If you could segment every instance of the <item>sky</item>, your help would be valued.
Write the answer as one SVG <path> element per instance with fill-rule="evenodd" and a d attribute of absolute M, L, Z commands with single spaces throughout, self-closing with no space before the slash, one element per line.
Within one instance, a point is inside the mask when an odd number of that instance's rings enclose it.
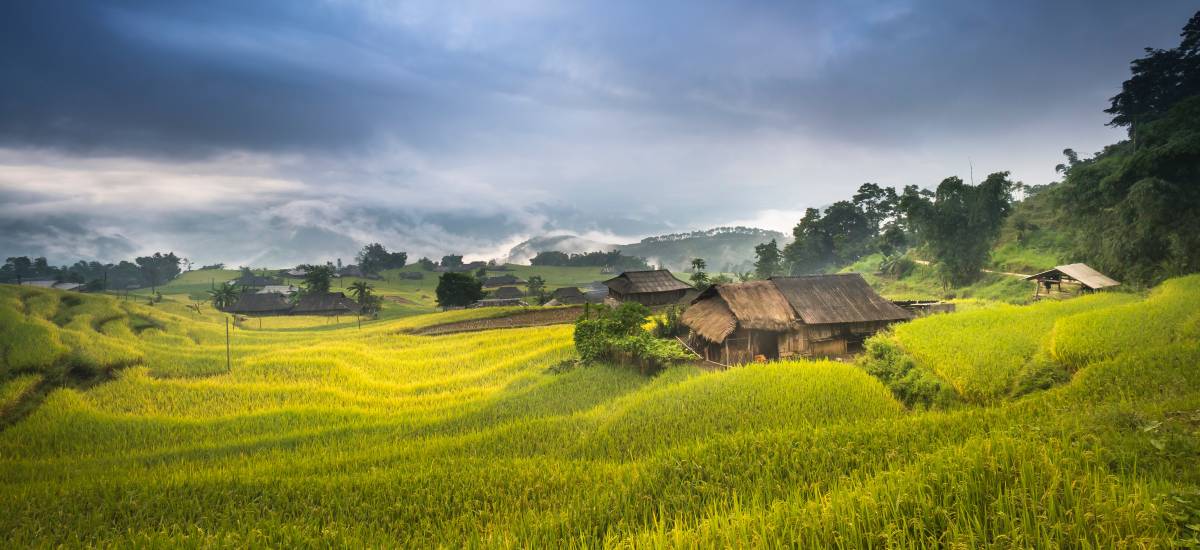
<path fill-rule="evenodd" d="M 1004 169 L 1026 184 L 1050 183 L 1064 147 L 1088 154 L 1124 137 L 1103 112 L 1144 47 L 1172 47 L 1196 5 L 1189 1 L 950 1 L 632 2 L 303 0 L 261 1 L 55 0 L 0 5 L 0 255 L 46 256 L 54 263 L 119 260 L 162 249 L 202 263 L 274 267 L 352 257 L 363 244 L 374 241 L 416 257 L 461 253 L 472 259 L 502 258 L 509 247 L 531 236 L 571 233 L 607 242 L 632 242 L 644 236 L 737 224 L 790 232 L 803 210 L 847 198 L 864 182 L 933 187 L 947 176 L 976 177 Z"/>

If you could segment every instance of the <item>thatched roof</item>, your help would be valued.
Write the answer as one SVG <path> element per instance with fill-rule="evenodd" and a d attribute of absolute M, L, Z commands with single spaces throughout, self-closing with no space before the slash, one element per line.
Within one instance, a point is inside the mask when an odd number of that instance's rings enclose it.
<path fill-rule="evenodd" d="M 739 326 L 748 329 L 781 332 L 791 329 L 798 320 L 792 307 L 771 281 L 753 281 L 742 283 L 719 284 L 708 288 L 693 299 L 693 305 L 683 313 L 682 322 L 703 337 L 714 342 L 722 341 Z"/>
<path fill-rule="evenodd" d="M 784 277 L 761 281 L 714 285 L 696 297 L 680 319 L 684 324 L 702 337 L 713 342 L 722 342 L 740 326 L 745 329 L 778 332 L 788 331 L 800 323 L 810 324 L 853 323 L 910 319 L 912 314 L 877 295 L 858 274 L 843 274 L 802 277 Z"/>
<path fill-rule="evenodd" d="M 1051 278 L 1058 278 L 1064 275 L 1077 281 L 1085 287 L 1095 290 L 1119 285 L 1119 282 L 1106 276 L 1083 263 L 1076 263 L 1059 266 L 1028 277 L 1024 280 Z"/>
<path fill-rule="evenodd" d="M 292 310 L 292 314 L 351 314 L 360 312 L 359 304 L 341 292 L 318 294 L 308 294 L 301 297 Z"/>
<path fill-rule="evenodd" d="M 702 295 L 689 307 L 685 310 L 680 321 L 702 337 L 713 342 L 721 342 L 736 330 L 737 324 L 737 319 L 724 301 L 717 294 L 707 297 Z"/>
<path fill-rule="evenodd" d="M 858 273 L 792 277 L 774 277 L 770 279 L 792 307 L 801 321 L 807 324 L 829 324 L 905 320 L 913 318 L 910 313 L 878 295 Z"/>
<path fill-rule="evenodd" d="M 495 299 L 519 299 L 524 297 L 524 293 L 516 287 L 510 286 L 504 286 L 506 287 L 501 287 L 491 292 L 490 298 Z"/>
<path fill-rule="evenodd" d="M 713 292 L 719 295 L 744 328 L 755 330 L 785 331 L 791 328 L 797 319 L 791 306 L 771 281 L 750 281 L 752 282 L 715 285 L 704 293 Z"/>
<path fill-rule="evenodd" d="M 246 293 L 241 295 L 237 302 L 226 310 L 232 313 L 249 314 L 262 313 L 275 313 L 286 312 L 292 307 L 282 295 L 277 293 Z"/>
<path fill-rule="evenodd" d="M 677 279 L 667 270 L 649 270 L 647 271 L 626 271 L 616 277 L 603 282 L 609 289 L 622 295 L 644 293 L 669 292 L 685 290 L 693 287 Z"/>
<path fill-rule="evenodd" d="M 551 298 L 561 304 L 581 304 L 585 302 L 587 298 L 577 287 L 562 287 L 552 291 Z"/>

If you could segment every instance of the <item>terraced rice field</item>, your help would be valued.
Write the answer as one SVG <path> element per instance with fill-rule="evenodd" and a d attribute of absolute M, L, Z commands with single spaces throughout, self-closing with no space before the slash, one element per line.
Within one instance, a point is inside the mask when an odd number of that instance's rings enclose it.
<path fill-rule="evenodd" d="M 950 410 L 907 411 L 884 385 L 854 365 L 831 362 L 776 363 L 712 373 L 681 365 L 649 378 L 615 365 L 574 366 L 570 324 L 420 337 L 412 329 L 496 314 L 472 309 L 337 327 L 234 328 L 227 367 L 223 316 L 167 304 L 153 307 L 102 297 L 0 286 L 0 405 L 36 398 L 36 406 L 0 432 L 0 531 L 10 546 L 695 547 L 932 547 L 1158 547 L 1195 544 L 1200 530 L 1200 353 L 1196 318 L 1184 305 L 1200 297 L 1200 277 L 1172 281 L 1148 297 L 1112 296 L 1048 306 L 989 308 L 917 321 L 895 331 L 904 350 L 976 399 Z M 1068 362 L 1072 377 L 1061 385 L 1018 398 L 1006 397 L 1006 381 L 1033 359 Z M 1150 345 L 1092 346 L 1127 332 L 1138 307 L 1179 313 L 1143 332 L 1170 335 Z M 937 330 L 957 330 L 952 339 L 986 353 L 930 344 Z M 1040 330 L 1011 329 L 1036 318 Z"/>

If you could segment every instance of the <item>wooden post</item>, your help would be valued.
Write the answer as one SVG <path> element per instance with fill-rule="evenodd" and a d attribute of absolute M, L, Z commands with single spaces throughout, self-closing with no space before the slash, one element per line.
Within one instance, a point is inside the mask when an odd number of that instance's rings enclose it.
<path fill-rule="evenodd" d="M 225 325 L 226 331 L 226 340 L 227 362 L 227 371 L 231 371 L 231 359 L 230 336 L 229 319 L 227 316 Z"/>

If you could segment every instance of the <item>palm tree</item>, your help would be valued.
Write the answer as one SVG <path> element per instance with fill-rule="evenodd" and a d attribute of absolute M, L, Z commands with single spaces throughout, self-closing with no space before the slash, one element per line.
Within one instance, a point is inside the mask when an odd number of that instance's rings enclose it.
<path fill-rule="evenodd" d="M 349 290 L 359 304 L 365 306 L 367 302 L 372 294 L 373 287 L 368 282 L 360 280 L 353 283 L 348 287 Z"/>
<path fill-rule="evenodd" d="M 239 294 L 236 283 L 227 282 L 216 289 L 208 291 L 214 307 L 219 310 L 222 310 L 233 305 L 238 300 Z"/>

